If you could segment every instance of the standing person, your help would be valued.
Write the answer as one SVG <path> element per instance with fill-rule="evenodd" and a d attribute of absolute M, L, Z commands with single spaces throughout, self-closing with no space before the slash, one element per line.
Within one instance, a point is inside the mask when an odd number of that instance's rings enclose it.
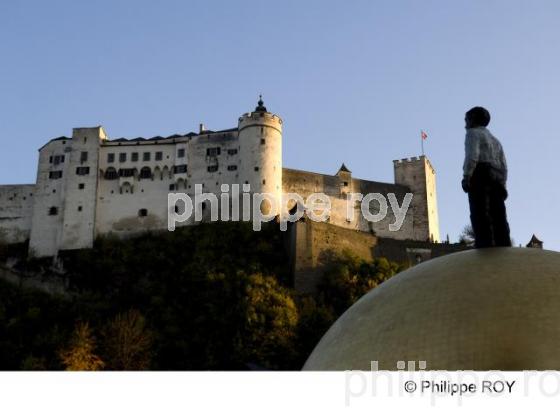
<path fill-rule="evenodd" d="M 465 157 L 463 172 L 462 188 L 468 194 L 471 222 L 475 237 L 475 247 L 480 248 L 498 246 L 511 246 L 510 233 L 506 215 L 505 200 L 508 194 L 506 189 L 507 173 L 507 164 L 501 143 L 491 133 L 486 127 L 490 121 L 490 114 L 484 107 L 474 107 L 465 114 L 466 131 L 465 148 Z"/>

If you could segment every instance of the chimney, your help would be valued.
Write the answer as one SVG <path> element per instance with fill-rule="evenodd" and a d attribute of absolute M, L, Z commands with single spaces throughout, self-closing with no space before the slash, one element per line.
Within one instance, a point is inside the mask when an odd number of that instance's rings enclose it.
<path fill-rule="evenodd" d="M 204 133 L 202 132 L 206 131 L 206 128 L 204 124 L 202 123 L 200 123 L 199 126 L 199 134 Z"/>

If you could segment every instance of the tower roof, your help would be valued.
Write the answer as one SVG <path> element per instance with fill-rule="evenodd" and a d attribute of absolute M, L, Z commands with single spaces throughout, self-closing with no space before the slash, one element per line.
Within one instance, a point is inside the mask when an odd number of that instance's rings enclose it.
<path fill-rule="evenodd" d="M 543 241 L 539 240 L 536 236 L 537 235 L 533 234 L 529 242 L 526 246 L 527 247 L 538 247 L 542 248 L 543 244 Z"/>
<path fill-rule="evenodd" d="M 346 166 L 343 162 L 338 172 L 337 173 L 337 174 L 341 172 L 346 172 L 351 173 L 351 172 Z"/>
<path fill-rule="evenodd" d="M 255 108 L 255 112 L 267 112 L 267 110 L 262 99 L 262 95 L 259 95 L 259 98 L 257 107 Z"/>

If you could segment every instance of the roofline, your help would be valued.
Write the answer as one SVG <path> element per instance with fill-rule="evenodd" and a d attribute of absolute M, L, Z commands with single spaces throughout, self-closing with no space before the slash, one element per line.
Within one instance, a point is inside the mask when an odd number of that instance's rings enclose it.
<path fill-rule="evenodd" d="M 353 181 L 369 183 L 373 183 L 388 186 L 394 186 L 402 188 L 411 191 L 407 186 L 400 184 L 370 180 L 363 179 L 359 178 L 352 178 L 352 182 Z M 291 168 L 283 167 L 282 170 L 298 172 L 302 172 L 307 174 L 319 176 L 324 177 L 330 177 L 335 178 L 337 177 L 336 173 L 335 175 L 323 174 L 311 171 L 301 170 Z"/>
<path fill-rule="evenodd" d="M 157 137 L 146 138 L 138 137 L 129 139 L 123 138 L 124 139 L 119 138 L 111 140 L 107 140 L 103 141 L 103 145 L 117 146 L 120 145 L 148 145 L 152 144 L 154 145 L 173 144 L 177 142 L 190 140 L 190 139 L 203 136 L 238 131 L 238 127 L 219 130 L 216 131 L 208 130 L 198 133 L 191 132 L 183 135 L 179 134 L 175 134 L 167 137 Z"/>

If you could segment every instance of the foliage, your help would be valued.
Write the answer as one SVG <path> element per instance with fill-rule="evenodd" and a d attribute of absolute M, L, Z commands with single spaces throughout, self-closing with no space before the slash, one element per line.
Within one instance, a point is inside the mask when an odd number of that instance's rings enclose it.
<path fill-rule="evenodd" d="M 292 289 L 288 259 L 281 234 L 275 224 L 264 224 L 261 232 L 254 232 L 249 223 L 213 223 L 161 233 L 152 232 L 125 240 L 110 236 L 97 239 L 93 249 L 64 252 L 60 254 L 67 272 L 65 279 L 71 292 L 64 298 L 28 290 L 0 281 L 0 368 L 5 369 L 99 369 L 118 370 L 162 369 L 166 370 L 239 369 L 299 369 L 319 339 L 341 313 L 365 293 L 398 272 L 399 267 L 383 259 L 368 263 L 348 253 L 335 256 L 320 285 L 318 295 L 297 297 Z M 26 266 L 48 271 L 44 260 L 30 260 Z"/>
<path fill-rule="evenodd" d="M 474 231 L 471 225 L 465 225 L 458 239 L 459 243 L 469 245 L 474 243 L 475 239 Z"/>
<path fill-rule="evenodd" d="M 145 370 L 149 368 L 151 358 L 152 336 L 151 331 L 146 328 L 146 322 L 144 316 L 137 310 L 131 309 L 125 312 L 117 314 L 114 319 L 110 320 L 103 332 L 103 346 L 104 356 L 108 369 L 115 370 Z"/>
<path fill-rule="evenodd" d="M 390 278 L 400 271 L 401 267 L 397 263 L 392 263 L 383 258 L 376 259 L 373 263 L 369 263 L 347 252 L 345 252 L 333 261 L 331 269 L 327 270 L 319 286 L 319 300 L 326 305 L 332 307 L 336 316 L 340 315 L 366 293 L 384 281 Z"/>
<path fill-rule="evenodd" d="M 68 347 L 60 352 L 60 357 L 62 362 L 66 369 L 66 370 L 79 371 L 88 371 L 101 370 L 104 366 L 104 362 L 95 354 L 96 346 L 95 338 L 93 336 L 88 323 L 78 323 L 73 334 Z"/>

